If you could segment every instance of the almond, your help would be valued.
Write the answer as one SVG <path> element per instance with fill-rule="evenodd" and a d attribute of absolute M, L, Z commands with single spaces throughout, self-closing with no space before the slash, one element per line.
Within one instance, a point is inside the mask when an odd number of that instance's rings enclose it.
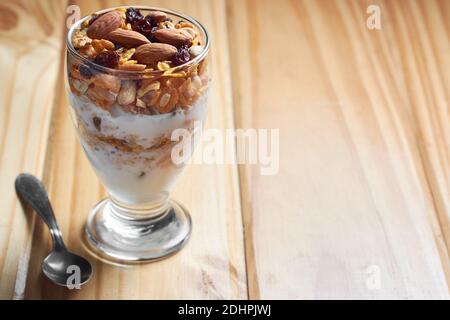
<path fill-rule="evenodd" d="M 159 11 L 152 11 L 147 14 L 147 17 L 150 17 L 152 22 L 152 23 L 156 23 L 156 24 L 164 21 L 168 18 L 167 17 L 166 13 Z"/>
<path fill-rule="evenodd" d="M 115 30 L 121 26 L 121 16 L 120 12 L 116 11 L 111 11 L 101 16 L 90 25 L 87 31 L 87 35 L 92 39 L 104 39 L 111 32 Z"/>
<path fill-rule="evenodd" d="M 141 45 L 150 43 L 150 41 L 142 34 L 132 30 L 121 29 L 119 28 L 109 33 L 105 38 L 109 40 L 124 47 L 129 48 L 137 47 Z"/>
<path fill-rule="evenodd" d="M 134 103 L 136 96 L 136 86 L 134 82 L 135 81 L 123 81 L 121 89 L 117 97 L 117 101 L 119 105 L 125 106 Z"/>
<path fill-rule="evenodd" d="M 118 93 L 114 93 L 107 89 L 99 87 L 90 87 L 87 91 L 87 96 L 98 106 L 108 111 L 111 111 L 111 108 L 115 101 Z"/>
<path fill-rule="evenodd" d="M 161 95 L 159 102 L 154 107 L 158 112 L 162 113 L 166 113 L 172 111 L 177 103 L 178 103 L 179 97 L 177 90 L 173 88 L 171 88 L 166 92 Z"/>
<path fill-rule="evenodd" d="M 148 44 L 145 44 L 138 47 L 135 52 L 134 57 L 139 63 L 146 64 L 155 64 L 160 61 L 169 60 L 177 53 L 177 48 L 171 45 L 162 43 L 152 43 Z"/>
<path fill-rule="evenodd" d="M 99 73 L 95 75 L 94 76 L 91 82 L 97 87 L 107 89 L 115 93 L 118 93 L 120 89 L 120 81 L 117 77 L 107 74 L 103 73 Z"/>
<path fill-rule="evenodd" d="M 187 45 L 193 42 L 194 37 L 190 32 L 183 29 L 159 29 L 161 30 L 156 30 L 153 34 L 156 39 L 161 42 L 175 46 Z"/>

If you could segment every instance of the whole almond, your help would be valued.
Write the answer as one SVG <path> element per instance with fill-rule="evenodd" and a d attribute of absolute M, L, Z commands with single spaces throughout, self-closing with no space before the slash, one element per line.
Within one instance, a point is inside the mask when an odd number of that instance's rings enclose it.
<path fill-rule="evenodd" d="M 154 64 L 160 61 L 169 60 L 174 57 L 177 52 L 177 48 L 171 45 L 162 43 L 151 43 L 149 44 L 145 44 L 138 47 L 135 52 L 134 57 L 139 63 L 146 64 Z"/>
<path fill-rule="evenodd" d="M 104 39 L 111 32 L 115 30 L 121 26 L 121 16 L 120 12 L 116 11 L 112 11 L 102 15 L 90 25 L 87 31 L 87 35 L 92 39 Z"/>
<path fill-rule="evenodd" d="M 167 19 L 167 15 L 163 12 L 159 11 L 152 11 L 147 14 L 147 17 L 150 17 L 152 22 L 157 23 L 165 21 Z"/>
<path fill-rule="evenodd" d="M 136 86 L 134 82 L 135 81 L 123 81 L 121 89 L 117 97 L 117 101 L 119 105 L 125 106 L 135 102 L 136 95 Z"/>
<path fill-rule="evenodd" d="M 98 106 L 110 112 L 111 108 L 115 101 L 118 93 L 114 93 L 107 89 L 100 87 L 90 87 L 87 91 L 87 96 Z"/>
<path fill-rule="evenodd" d="M 96 73 L 91 80 L 91 84 L 92 83 L 97 87 L 107 89 L 115 93 L 118 93 L 120 89 L 120 84 L 121 86 L 120 80 L 116 77 L 115 76 L 103 73 Z"/>
<path fill-rule="evenodd" d="M 135 31 L 118 28 L 107 35 L 105 39 L 107 39 L 111 41 L 124 47 L 129 48 L 137 47 L 144 44 L 150 43 L 150 41 L 142 34 Z"/>
<path fill-rule="evenodd" d="M 193 41 L 194 37 L 191 33 L 182 29 L 158 29 L 160 30 L 156 30 L 153 34 L 156 39 L 161 42 L 175 46 L 187 45 L 191 43 Z"/>

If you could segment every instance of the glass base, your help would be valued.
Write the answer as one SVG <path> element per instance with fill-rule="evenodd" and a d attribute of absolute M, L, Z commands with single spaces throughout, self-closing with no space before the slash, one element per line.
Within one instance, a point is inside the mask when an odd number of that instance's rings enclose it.
<path fill-rule="evenodd" d="M 166 257 L 180 250 L 190 237 L 192 226 L 190 215 L 181 205 L 171 199 L 165 203 L 163 209 L 158 214 L 144 215 L 139 211 L 137 215 L 131 208 L 125 208 L 108 198 L 95 206 L 91 211 L 85 225 L 85 232 L 89 246 L 98 257 L 117 263 L 130 264 L 158 260 Z"/>

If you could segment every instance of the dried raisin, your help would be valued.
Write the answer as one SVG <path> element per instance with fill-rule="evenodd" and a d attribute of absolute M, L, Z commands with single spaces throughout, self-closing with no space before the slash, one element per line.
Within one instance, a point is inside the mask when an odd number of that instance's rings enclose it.
<path fill-rule="evenodd" d="M 148 38 L 151 38 L 152 34 L 152 31 L 153 27 L 151 23 L 151 19 L 149 18 L 145 18 L 135 22 L 132 26 L 132 28 L 133 30 L 142 34 Z"/>
<path fill-rule="evenodd" d="M 95 57 L 94 62 L 95 63 L 102 66 L 110 68 L 114 68 L 118 66 L 119 62 L 119 56 L 116 52 L 112 51 L 103 51 Z"/>
<path fill-rule="evenodd" d="M 177 66 L 181 65 L 190 61 L 190 55 L 188 46 L 181 46 L 178 50 L 174 57 L 172 59 L 172 63 L 176 66 Z"/>
<path fill-rule="evenodd" d="M 144 17 L 138 9 L 132 8 L 128 8 L 126 11 L 126 22 L 132 24 L 133 24 L 138 21 L 144 19 Z"/>

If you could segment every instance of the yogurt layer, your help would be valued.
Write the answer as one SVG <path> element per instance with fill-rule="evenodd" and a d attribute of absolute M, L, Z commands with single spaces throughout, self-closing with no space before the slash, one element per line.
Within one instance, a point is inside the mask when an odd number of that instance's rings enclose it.
<path fill-rule="evenodd" d="M 138 115 L 125 112 L 117 105 L 113 105 L 110 113 L 100 108 L 87 98 L 70 93 L 69 102 L 72 107 L 72 115 L 77 125 L 82 145 L 89 159 L 110 195 L 116 200 L 126 205 L 133 206 L 167 199 L 170 192 L 183 168 L 174 164 L 171 158 L 172 149 L 178 141 L 171 141 L 172 132 L 177 129 L 183 128 L 191 131 L 191 141 L 197 141 L 201 133 L 200 130 L 193 130 L 194 122 L 199 121 L 204 122 L 207 114 L 207 100 L 209 92 L 205 91 L 201 97 L 190 107 L 186 109 L 177 109 L 170 113 L 158 115 Z"/>

